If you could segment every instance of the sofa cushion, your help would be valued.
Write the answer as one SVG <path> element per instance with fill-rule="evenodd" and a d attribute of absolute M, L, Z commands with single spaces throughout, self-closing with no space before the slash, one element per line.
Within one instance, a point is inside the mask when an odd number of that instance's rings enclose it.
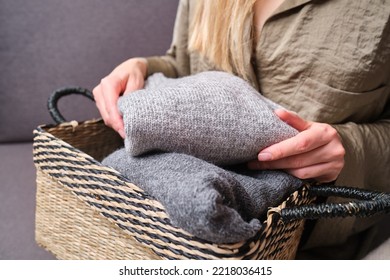
<path fill-rule="evenodd" d="M 114 1 L 96 0 L 72 0 L 62 1 L 58 0 L 14 1 L 0 0 L 1 11 L 0 18 L 0 59 L 2 66 L 0 70 L 0 142 L 26 141 L 32 139 L 32 131 L 38 124 L 53 123 L 46 109 L 47 99 L 51 92 L 60 87 L 74 85 L 91 89 L 118 64 L 130 57 L 164 54 L 171 41 L 178 0 L 154 1 L 119 0 Z M 65 99 L 58 104 L 66 119 L 83 120 L 100 116 L 92 101 L 80 97 Z"/>

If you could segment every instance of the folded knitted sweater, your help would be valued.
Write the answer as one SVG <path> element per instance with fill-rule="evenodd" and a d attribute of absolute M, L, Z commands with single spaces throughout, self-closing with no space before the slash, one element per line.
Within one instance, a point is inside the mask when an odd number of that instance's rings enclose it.
<path fill-rule="evenodd" d="M 280 171 L 248 171 L 245 175 L 238 172 L 229 171 L 200 159 L 189 155 L 176 153 L 160 153 L 134 157 L 130 155 L 123 148 L 113 153 L 103 160 L 103 164 L 114 168 L 135 184 L 164 205 L 172 224 L 181 228 L 202 239 L 217 243 L 226 243 L 237 242 L 251 238 L 258 232 L 262 225 L 260 217 L 267 212 L 268 207 L 279 205 L 286 196 L 301 186 L 301 180 Z"/>
<path fill-rule="evenodd" d="M 248 83 L 239 77 L 223 72 L 211 71 L 176 79 L 165 78 L 161 73 L 150 76 L 147 81 L 145 89 L 128 94 L 119 99 L 118 105 L 123 117 L 126 132 L 125 145 L 127 151 L 135 157 L 152 151 L 179 152 L 195 156 L 218 165 L 227 165 L 245 162 L 256 158 L 259 151 L 266 147 L 296 135 L 297 131 L 279 119 L 272 111 L 278 106 L 260 94 Z"/>
<path fill-rule="evenodd" d="M 173 224 L 200 238 L 217 243 L 227 243 L 245 240 L 255 235 L 261 227 L 260 217 L 267 212 L 268 207 L 276 206 L 289 194 L 301 186 L 302 182 L 298 179 L 281 171 L 237 171 L 232 171 L 235 165 L 255 158 L 261 149 L 296 135 L 297 131 L 279 119 L 272 111 L 279 106 L 261 95 L 245 81 L 235 76 L 222 72 L 213 71 L 176 79 L 169 79 L 160 74 L 154 74 L 148 78 L 145 89 L 134 92 L 120 98 L 118 105 L 123 117 L 126 132 L 125 147 L 108 156 L 102 163 L 117 170 L 162 203 Z"/>

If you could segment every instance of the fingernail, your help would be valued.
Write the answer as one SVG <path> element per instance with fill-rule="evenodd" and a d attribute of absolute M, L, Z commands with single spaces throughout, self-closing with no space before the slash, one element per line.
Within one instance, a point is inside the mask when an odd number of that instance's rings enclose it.
<path fill-rule="evenodd" d="M 270 153 L 260 153 L 258 156 L 258 160 L 261 161 L 268 161 L 272 160 L 272 154 Z"/>
<path fill-rule="evenodd" d="M 120 129 L 118 132 L 123 139 L 125 139 L 125 133 L 123 129 Z"/>

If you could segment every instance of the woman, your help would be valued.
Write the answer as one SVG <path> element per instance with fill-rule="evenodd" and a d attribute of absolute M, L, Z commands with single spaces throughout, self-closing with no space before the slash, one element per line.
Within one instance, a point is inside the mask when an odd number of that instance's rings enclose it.
<path fill-rule="evenodd" d="M 314 1 L 307 0 L 285 1 L 281 0 L 213 1 L 180 0 L 171 47 L 165 56 L 129 59 L 113 70 L 93 91 L 99 111 L 107 124 L 124 136 L 123 123 L 116 106 L 117 99 L 123 93 L 128 93 L 143 87 L 144 79 L 152 73 L 161 72 L 170 77 L 178 77 L 214 69 L 230 72 L 248 81 L 265 96 L 288 109 L 289 111 L 277 110 L 276 114 L 283 120 L 300 131 L 297 136 L 260 151 L 257 160 L 247 164 L 252 169 L 281 169 L 302 179 L 310 178 L 320 182 L 334 182 L 339 185 L 349 185 L 389 192 L 390 164 L 390 86 L 390 6 L 383 1 L 365 0 L 332 0 Z M 353 250 L 337 250 L 344 254 L 333 258 L 344 258 L 360 257 L 356 244 L 361 241 L 356 233 L 366 232 L 375 221 L 349 218 L 322 221 L 317 222 L 305 247 L 310 248 L 345 244 Z M 320 258 L 331 257 L 322 254 Z"/>

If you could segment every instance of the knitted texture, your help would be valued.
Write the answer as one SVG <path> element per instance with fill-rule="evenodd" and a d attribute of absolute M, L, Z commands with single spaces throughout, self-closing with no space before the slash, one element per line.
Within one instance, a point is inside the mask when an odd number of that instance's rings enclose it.
<path fill-rule="evenodd" d="M 297 131 L 279 119 L 272 111 L 278 106 L 260 94 L 249 84 L 238 77 L 224 72 L 211 71 L 176 79 L 165 78 L 162 74 L 154 74 L 148 78 L 145 89 L 140 90 L 124 96 L 119 99 L 118 106 L 124 120 L 126 136 L 125 141 L 125 148 L 132 156 L 138 156 L 153 151 L 176 152 L 192 155 L 218 165 L 227 165 L 240 163 L 255 159 L 261 149 L 296 135 Z"/>
<path fill-rule="evenodd" d="M 237 168 L 238 164 L 254 159 L 261 149 L 296 135 L 297 131 L 280 120 L 272 111 L 279 106 L 261 95 L 245 81 L 233 75 L 222 72 L 212 71 L 177 79 L 169 79 L 160 74 L 154 74 L 147 79 L 145 88 L 119 98 L 118 106 L 123 116 L 126 134 L 125 147 L 108 156 L 102 163 L 117 170 L 164 205 L 172 223 L 196 236 L 212 242 L 221 243 L 228 243 L 246 240 L 256 234 L 261 227 L 260 217 L 265 214 L 269 207 L 278 205 L 286 196 L 298 188 L 302 181 L 281 171 L 251 171 Z M 222 165 L 231 170 L 218 167 Z"/>
<path fill-rule="evenodd" d="M 176 153 L 162 153 L 145 155 L 141 157 L 133 157 L 122 148 L 105 158 L 102 163 L 117 170 L 164 205 L 172 224 L 177 226 L 198 237 L 216 243 L 228 243 L 242 241 L 254 236 L 261 227 L 259 217 L 266 213 L 268 207 L 278 205 L 287 195 L 295 190 L 301 185 L 301 181 L 285 173 L 277 171 L 268 171 L 250 172 L 245 175 L 226 170 L 200 159 L 189 155 Z"/>

